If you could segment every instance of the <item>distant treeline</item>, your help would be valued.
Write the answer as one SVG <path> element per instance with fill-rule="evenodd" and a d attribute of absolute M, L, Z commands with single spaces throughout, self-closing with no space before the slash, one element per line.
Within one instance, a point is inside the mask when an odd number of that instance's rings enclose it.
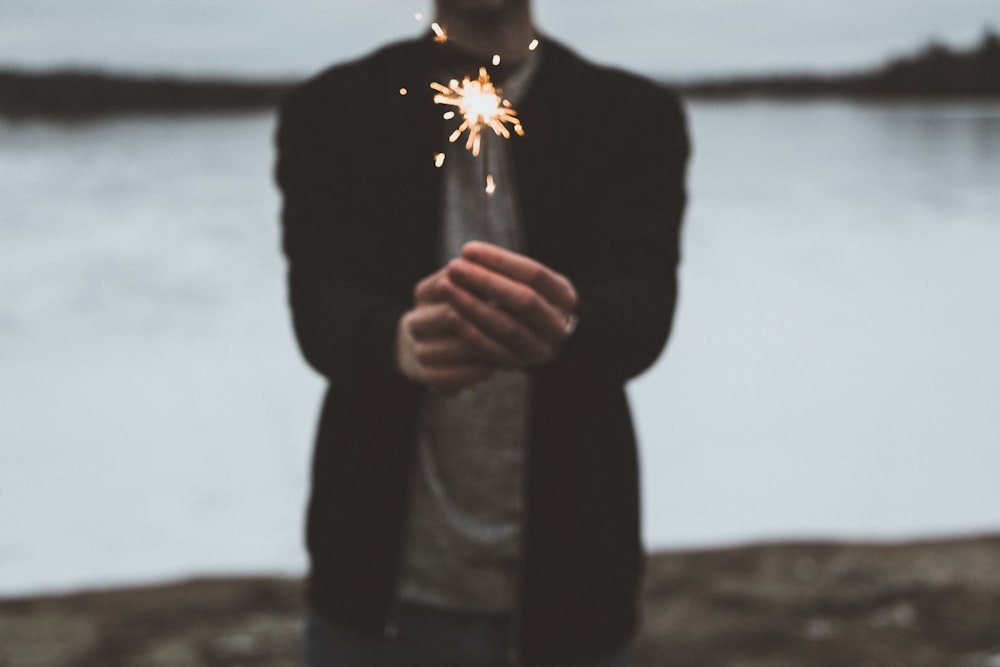
<path fill-rule="evenodd" d="M 678 85 L 687 95 L 706 97 L 757 96 L 782 97 L 841 96 L 863 98 L 912 98 L 931 99 L 1000 97 L 1000 38 L 994 31 L 987 31 L 979 45 L 969 51 L 957 51 L 939 43 L 931 43 L 916 55 L 895 59 L 875 70 L 839 75 L 821 76 L 807 74 L 719 79 Z"/>
<path fill-rule="evenodd" d="M 37 116 L 84 117 L 111 114 L 166 113 L 249 110 L 272 108 L 292 83 L 288 81 L 263 82 L 213 79 L 200 80 L 165 77 L 145 77 L 72 70 L 36 73 L 0 69 L 0 116 L 17 117 Z M 969 51 L 958 51 L 938 43 L 932 43 L 914 56 L 896 59 L 875 70 L 850 74 L 823 76 L 807 74 L 717 79 L 676 84 L 686 94 L 698 97 L 768 96 L 777 97 L 844 96 L 875 99 L 906 98 L 936 99 L 1000 97 L 1000 36 L 988 30 L 979 45 Z"/>
<path fill-rule="evenodd" d="M 0 116 L 48 116 L 81 117 L 110 114 L 166 113 L 250 110 L 274 107 L 290 83 L 285 81 L 265 82 L 209 79 L 201 80 L 166 77 L 145 77 L 70 70 L 41 73 L 31 73 L 0 69 Z"/>

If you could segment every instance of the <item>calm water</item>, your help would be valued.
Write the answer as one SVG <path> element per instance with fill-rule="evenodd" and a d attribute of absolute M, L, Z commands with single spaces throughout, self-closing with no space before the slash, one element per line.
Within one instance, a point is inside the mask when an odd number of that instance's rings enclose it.
<path fill-rule="evenodd" d="M 681 547 L 789 537 L 899 538 L 1000 529 L 1000 417 L 1000 261 L 1000 105 L 700 104 L 690 107 L 695 144 L 679 318 L 667 355 L 631 388 L 643 446 L 646 539 L 652 547 Z M 300 535 L 311 433 L 321 385 L 300 362 L 289 329 L 276 224 L 278 201 L 271 180 L 270 115 L 122 120 L 78 125 L 0 124 L 0 594 L 212 572 L 301 571 L 305 562 Z"/>

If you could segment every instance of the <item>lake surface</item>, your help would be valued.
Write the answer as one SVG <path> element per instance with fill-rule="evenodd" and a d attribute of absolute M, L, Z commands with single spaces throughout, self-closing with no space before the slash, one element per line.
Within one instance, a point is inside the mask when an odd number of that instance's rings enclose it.
<path fill-rule="evenodd" d="M 681 301 L 672 342 L 662 360 L 630 387 L 642 443 L 645 535 L 649 546 L 679 548 L 781 538 L 895 539 L 1000 529 L 1000 104 L 744 103 L 693 103 L 690 117 L 695 146 L 685 231 Z M 301 535 L 311 437 L 322 384 L 301 362 L 290 331 L 278 244 L 277 195 L 271 180 L 270 114 L 0 125 L 0 595 L 166 578 L 199 573 L 300 572 L 306 567 Z"/>

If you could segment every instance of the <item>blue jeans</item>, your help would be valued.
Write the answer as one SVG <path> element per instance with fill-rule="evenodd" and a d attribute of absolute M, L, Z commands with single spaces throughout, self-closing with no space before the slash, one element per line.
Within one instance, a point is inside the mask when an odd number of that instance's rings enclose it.
<path fill-rule="evenodd" d="M 509 620 L 504 616 L 463 614 L 404 604 L 398 616 L 398 631 L 392 639 L 358 634 L 338 627 L 311 609 L 306 615 L 305 667 L 509 667 L 508 651 L 510 636 Z M 584 664 L 578 663 L 565 667 L 632 667 L 634 662 L 630 643 L 611 656 Z"/>

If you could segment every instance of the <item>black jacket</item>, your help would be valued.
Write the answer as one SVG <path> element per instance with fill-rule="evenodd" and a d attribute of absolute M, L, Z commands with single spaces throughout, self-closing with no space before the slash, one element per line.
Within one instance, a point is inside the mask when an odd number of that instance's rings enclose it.
<path fill-rule="evenodd" d="M 579 326 L 554 361 L 534 371 L 528 448 L 523 583 L 517 620 L 520 647 L 528 658 L 548 662 L 595 654 L 617 646 L 635 629 L 638 585 L 643 556 L 640 542 L 636 448 L 623 383 L 652 364 L 667 341 L 675 305 L 679 226 L 685 202 L 684 177 L 689 148 L 681 106 L 674 93 L 635 76 L 589 64 L 549 40 L 529 94 L 517 108 L 527 134 L 512 141 L 528 254 L 569 277 L 579 292 Z M 381 631 L 390 615 L 399 564 L 421 387 L 404 379 L 394 367 L 397 319 L 411 306 L 414 284 L 438 268 L 441 172 L 433 163 L 449 132 L 429 88 L 439 47 L 425 39 L 390 46 L 362 60 L 330 69 L 293 90 L 282 104 L 278 134 L 277 180 L 285 196 L 282 217 L 294 327 L 305 358 L 330 381 L 316 438 L 306 540 L 311 554 L 310 601 L 322 613 L 358 630 Z"/>

